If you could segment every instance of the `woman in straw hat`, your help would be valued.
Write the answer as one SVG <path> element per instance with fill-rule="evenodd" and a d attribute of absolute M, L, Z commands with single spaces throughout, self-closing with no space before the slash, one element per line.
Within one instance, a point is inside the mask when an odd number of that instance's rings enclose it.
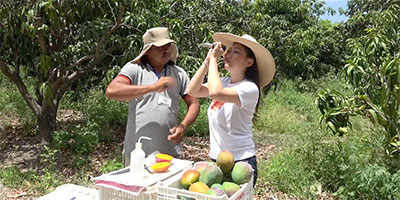
<path fill-rule="evenodd" d="M 268 50 L 261 45 L 252 37 L 248 35 L 239 36 L 228 33 L 215 33 L 213 36 L 214 44 L 203 63 L 191 80 L 188 86 L 188 94 L 197 97 L 208 97 L 212 99 L 208 112 L 210 135 L 210 150 L 209 157 L 215 161 L 220 151 L 227 150 L 233 154 L 235 161 L 244 161 L 249 163 L 254 169 L 254 175 L 253 180 L 255 185 L 257 177 L 257 167 L 255 149 L 255 144 L 253 140 L 252 127 L 252 120 L 257 109 L 260 96 L 260 90 L 265 86 L 270 83 L 275 73 L 275 65 L 273 57 Z M 230 72 L 230 77 L 220 77 L 217 64 L 219 58 L 224 54 L 224 68 Z M 208 71 L 208 82 L 203 84 L 203 79 Z M 222 50 L 225 45 L 226 53 Z"/>

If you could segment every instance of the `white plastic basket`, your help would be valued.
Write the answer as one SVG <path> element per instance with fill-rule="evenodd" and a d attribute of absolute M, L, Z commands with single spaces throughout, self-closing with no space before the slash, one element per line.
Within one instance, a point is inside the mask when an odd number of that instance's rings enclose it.
<path fill-rule="evenodd" d="M 190 161 L 178 159 L 174 159 L 171 164 L 173 164 L 166 173 L 161 173 L 147 174 L 146 178 L 153 177 L 154 184 L 149 185 L 145 189 L 138 194 L 134 194 L 121 188 L 115 187 L 109 185 L 101 184 L 96 185 L 99 189 L 99 200 L 157 200 L 157 190 L 159 183 L 175 175 L 183 170 L 190 169 L 193 165 L 193 161 Z M 96 180 L 113 180 L 117 177 L 125 179 L 125 177 L 129 176 L 129 168 L 124 168 L 119 170 L 108 173 L 99 177 L 93 178 Z M 154 156 L 146 158 L 146 163 L 150 166 L 155 159 Z M 113 176 L 114 178 L 105 179 L 106 175 L 107 177 Z"/>
<path fill-rule="evenodd" d="M 192 192 L 183 188 L 180 183 L 180 179 L 185 171 L 180 173 L 163 182 L 158 185 L 158 200 L 170 200 L 177 199 L 200 200 L 249 200 L 253 199 L 253 176 L 249 182 L 240 185 L 240 188 L 235 194 L 228 198 L 226 194 L 219 196 L 213 196 Z M 198 163 L 196 163 L 193 168 L 195 168 Z"/>
<path fill-rule="evenodd" d="M 94 185 L 99 189 L 99 200 L 156 200 L 157 198 L 157 186 L 155 185 L 150 186 L 146 188 L 138 194 L 135 194 L 117 187 L 115 187 L 111 185 L 99 184 Z M 108 173 L 109 174 L 113 175 L 114 174 L 120 174 L 120 176 L 128 176 L 129 174 L 129 168 L 124 168 L 119 170 Z"/>
<path fill-rule="evenodd" d="M 157 198 L 157 192 L 156 188 L 152 188 L 151 190 L 143 191 L 138 195 L 134 195 L 118 189 L 106 187 L 107 186 L 99 186 L 99 200 L 156 200 Z"/>
<path fill-rule="evenodd" d="M 90 188 L 72 184 L 65 184 L 58 187 L 52 192 L 44 196 L 37 199 L 38 200 L 68 200 L 72 199 L 81 200 L 85 199 L 86 200 L 98 200 L 99 198 L 99 194 L 97 190 L 95 189 Z"/>

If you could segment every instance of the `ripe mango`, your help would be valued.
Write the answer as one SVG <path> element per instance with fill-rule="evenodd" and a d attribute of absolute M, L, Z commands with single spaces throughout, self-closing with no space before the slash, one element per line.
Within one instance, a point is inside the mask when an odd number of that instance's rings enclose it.
<path fill-rule="evenodd" d="M 170 166 L 170 163 L 168 162 L 161 162 L 153 164 L 150 168 L 151 169 L 155 172 L 163 172 L 167 171 Z"/>
<path fill-rule="evenodd" d="M 210 188 L 205 194 L 213 196 L 220 196 L 224 194 L 224 191 L 218 188 Z"/>
<path fill-rule="evenodd" d="M 204 183 L 200 182 L 196 182 L 192 184 L 191 184 L 189 188 L 189 191 L 195 192 L 199 193 L 204 194 L 209 190 L 209 187 Z"/>
<path fill-rule="evenodd" d="M 203 171 L 200 175 L 199 181 L 204 183 L 208 185 L 209 186 L 213 185 L 215 183 L 221 183 L 223 177 L 223 173 L 221 169 L 217 166 L 213 164 L 209 164 Z"/>
<path fill-rule="evenodd" d="M 192 184 L 199 181 L 200 173 L 196 170 L 187 170 L 182 176 L 180 180 L 180 182 L 183 188 L 188 189 L 190 186 Z"/>
<path fill-rule="evenodd" d="M 171 155 L 165 154 L 157 154 L 156 153 L 155 158 L 156 163 L 163 162 L 167 162 L 171 163 L 171 162 L 173 158 Z"/>
<path fill-rule="evenodd" d="M 219 167 L 220 167 L 224 174 L 229 174 L 231 171 L 234 165 L 234 157 L 232 153 L 228 151 L 224 150 L 225 151 L 222 151 L 218 154 L 216 162 Z"/>
<path fill-rule="evenodd" d="M 222 185 L 218 183 L 214 183 L 216 184 L 211 185 L 210 189 L 215 188 L 217 188 L 223 190 L 224 189 Z"/>
<path fill-rule="evenodd" d="M 234 166 L 232 170 L 231 175 L 233 181 L 238 184 L 242 184 L 248 182 L 251 178 L 253 175 L 253 169 L 250 164 L 249 164 L 246 162 L 237 162 Z"/>
<path fill-rule="evenodd" d="M 235 183 L 231 182 L 224 182 L 223 184 L 225 195 L 226 193 L 228 197 L 230 197 L 236 192 L 240 189 L 239 185 Z"/>
<path fill-rule="evenodd" d="M 197 163 L 196 164 L 195 170 L 196 170 L 200 172 L 200 175 L 209 164 L 213 164 L 209 162 L 199 162 Z"/>

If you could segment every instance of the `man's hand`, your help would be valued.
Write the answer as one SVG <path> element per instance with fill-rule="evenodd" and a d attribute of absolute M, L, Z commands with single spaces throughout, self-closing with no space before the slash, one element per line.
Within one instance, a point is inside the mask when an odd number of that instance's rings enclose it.
<path fill-rule="evenodd" d="M 175 87 L 176 81 L 173 77 L 161 77 L 157 82 L 153 84 L 154 90 L 156 92 L 161 92 L 169 88 Z"/>
<path fill-rule="evenodd" d="M 168 140 L 173 143 L 176 144 L 180 144 L 182 142 L 184 135 L 186 131 L 186 127 L 185 129 L 184 125 L 180 124 L 170 129 L 170 131 L 171 135 L 168 136 Z"/>

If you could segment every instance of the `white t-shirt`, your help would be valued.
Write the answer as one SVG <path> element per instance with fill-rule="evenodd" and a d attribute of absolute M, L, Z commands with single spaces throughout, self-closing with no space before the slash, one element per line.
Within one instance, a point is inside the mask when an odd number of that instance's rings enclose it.
<path fill-rule="evenodd" d="M 219 153 L 224 150 L 230 151 L 234 156 L 234 160 L 240 160 L 255 156 L 255 145 L 253 140 L 252 127 L 252 121 L 259 96 L 259 91 L 256 84 L 246 79 L 236 83 L 230 83 L 231 79 L 230 77 L 222 77 L 221 81 L 224 88 L 232 88 L 236 90 L 238 94 L 241 103 L 241 107 L 239 107 L 233 103 L 223 102 L 212 100 L 211 104 L 208 109 L 208 113 L 210 136 L 210 151 L 209 156 L 214 159 L 216 159 Z"/>

